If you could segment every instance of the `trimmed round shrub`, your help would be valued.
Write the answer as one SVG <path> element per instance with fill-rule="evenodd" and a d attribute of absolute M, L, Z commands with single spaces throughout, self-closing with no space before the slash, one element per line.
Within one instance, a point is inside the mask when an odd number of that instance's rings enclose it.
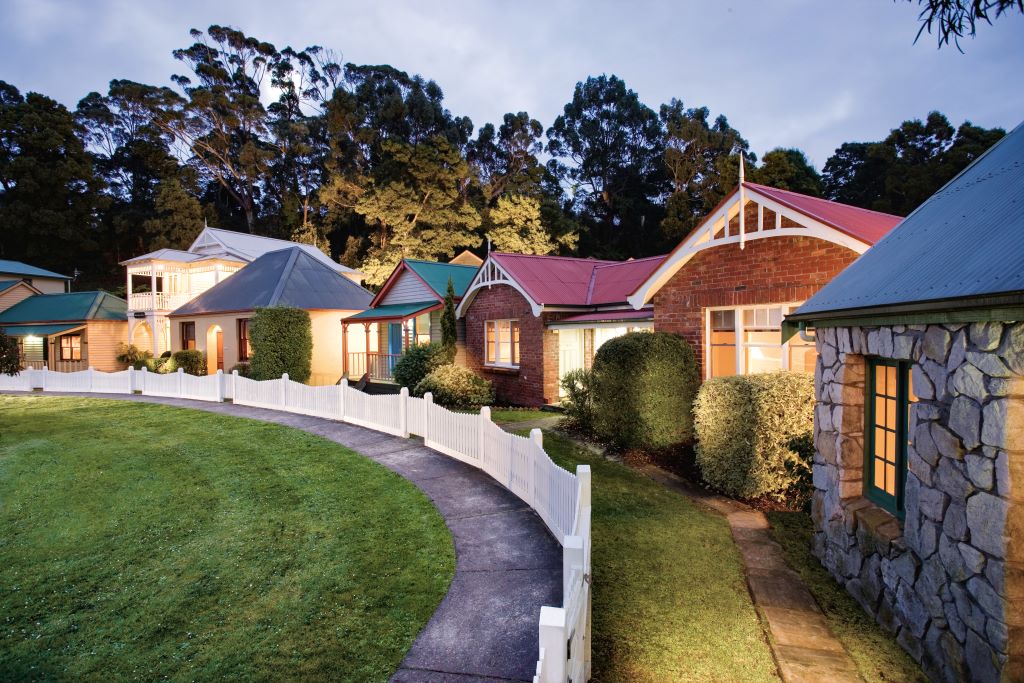
<path fill-rule="evenodd" d="M 601 346 L 595 357 L 593 366 L 594 428 L 599 436 L 621 447 L 651 449 L 659 448 L 693 440 L 692 405 L 699 381 L 693 350 L 686 341 L 676 335 L 660 332 L 634 332 L 610 340 Z"/>
<path fill-rule="evenodd" d="M 201 351 L 192 349 L 174 352 L 171 357 L 175 370 L 178 368 L 183 369 L 185 373 L 197 376 L 204 376 L 208 374 L 208 370 L 206 354 Z"/>
<path fill-rule="evenodd" d="M 452 363 L 453 357 L 443 345 L 438 343 L 432 343 L 424 345 L 415 345 L 408 348 L 396 362 L 393 372 L 394 381 L 401 386 L 413 389 L 429 374 L 440 366 Z"/>
<path fill-rule="evenodd" d="M 250 364 L 250 377 L 256 380 L 278 379 L 286 372 L 291 380 L 303 383 L 310 378 L 313 342 L 310 316 L 306 310 L 288 307 L 266 307 L 257 309 L 250 323 L 250 341 L 252 349 Z"/>
<path fill-rule="evenodd" d="M 694 404 L 694 416 L 697 436 L 696 461 L 706 483 L 727 495 L 739 498 L 771 497 L 779 500 L 804 496 L 809 489 L 813 451 L 809 435 L 813 433 L 814 393 L 813 375 L 790 372 L 772 373 L 714 378 L 704 383 Z"/>
<path fill-rule="evenodd" d="M 566 395 L 561 404 L 564 411 L 563 423 L 565 427 L 575 430 L 586 432 L 593 428 L 594 414 L 593 385 L 593 373 L 589 370 L 579 369 L 568 372 L 561 380 L 561 386 Z"/>
<path fill-rule="evenodd" d="M 435 369 L 416 385 L 415 394 L 421 396 L 428 392 L 432 393 L 434 402 L 445 407 L 461 409 L 475 409 L 494 401 L 494 390 L 490 382 L 464 367 L 448 364 Z"/>

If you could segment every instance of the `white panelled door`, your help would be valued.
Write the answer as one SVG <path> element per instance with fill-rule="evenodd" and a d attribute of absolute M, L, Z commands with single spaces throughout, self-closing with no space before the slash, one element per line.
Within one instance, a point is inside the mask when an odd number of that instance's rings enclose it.
<path fill-rule="evenodd" d="M 584 344 L 583 329 L 561 329 L 559 333 L 559 381 L 569 372 L 584 368 Z M 565 395 L 560 386 L 559 392 L 560 396 Z"/>

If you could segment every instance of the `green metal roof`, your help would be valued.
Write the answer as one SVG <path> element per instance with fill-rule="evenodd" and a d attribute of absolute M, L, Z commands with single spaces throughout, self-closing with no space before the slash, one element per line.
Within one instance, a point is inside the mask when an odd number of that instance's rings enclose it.
<path fill-rule="evenodd" d="M 455 296 L 461 298 L 469 286 L 479 266 L 460 265 L 447 263 L 441 263 L 409 259 L 404 259 L 405 264 L 411 269 L 442 299 L 446 294 L 448 281 L 452 280 Z"/>
<path fill-rule="evenodd" d="M 82 323 L 76 323 L 72 324 L 31 325 L 9 326 L 3 328 L 4 332 L 10 336 L 33 336 L 46 337 L 66 332 L 70 330 L 82 327 Z"/>
<path fill-rule="evenodd" d="M 362 320 L 403 319 L 415 316 L 421 312 L 439 305 L 437 301 L 420 302 L 386 305 L 366 310 L 358 314 L 345 318 L 345 321 Z"/>
<path fill-rule="evenodd" d="M 20 262 L 11 260 L 0 260 L 0 273 L 4 273 L 32 277 L 46 277 L 67 280 L 71 279 L 70 277 Z"/>
<path fill-rule="evenodd" d="M 127 301 L 102 291 L 89 291 L 60 294 L 42 294 L 29 297 L 0 313 L 0 324 L 68 322 L 79 322 L 89 320 L 127 320 Z"/>

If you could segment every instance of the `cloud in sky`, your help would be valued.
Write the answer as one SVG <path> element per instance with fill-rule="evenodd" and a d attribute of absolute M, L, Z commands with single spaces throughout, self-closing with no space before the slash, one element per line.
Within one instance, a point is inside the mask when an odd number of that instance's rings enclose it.
<path fill-rule="evenodd" d="M 480 124 L 499 120 L 505 112 L 525 110 L 548 126 L 571 97 L 574 84 L 589 75 L 617 73 L 652 108 L 675 97 L 726 115 L 759 155 L 779 145 L 803 148 L 819 167 L 843 141 L 879 139 L 906 118 L 919 118 L 936 109 L 946 113 L 955 125 L 967 119 L 984 126 L 1014 127 L 1024 116 L 1024 17 L 1013 16 L 980 28 L 978 39 L 964 41 L 965 55 L 952 48 L 936 49 L 934 38 L 925 34 L 915 46 L 917 6 L 900 2 L 824 2 L 817 0 L 694 2 L 548 0 L 544 2 L 356 2 L 329 0 L 280 3 L 235 0 L 213 3 L 198 0 L 152 3 L 123 0 L 94 0 L 88 3 L 51 0 L 0 0 L 4 21 L 0 26 L 0 77 L 23 89 L 40 91 L 72 106 L 90 90 L 103 90 L 113 77 L 167 85 L 171 74 L 182 70 L 170 51 L 189 45 L 188 29 L 217 23 L 235 26 L 278 47 L 319 45 L 339 51 L 348 62 L 386 64 L 436 80 L 445 91 L 447 108 Z"/>

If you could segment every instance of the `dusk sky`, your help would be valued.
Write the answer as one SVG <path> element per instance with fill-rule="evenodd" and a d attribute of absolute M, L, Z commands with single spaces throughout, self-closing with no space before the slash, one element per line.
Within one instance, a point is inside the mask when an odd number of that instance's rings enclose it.
<path fill-rule="evenodd" d="M 387 64 L 438 81 L 451 112 L 469 116 L 477 127 L 510 111 L 526 110 L 548 127 L 567 102 L 577 81 L 602 73 L 619 75 L 652 109 L 676 96 L 688 106 L 708 106 L 715 115 L 722 113 L 749 140 L 757 156 L 776 146 L 801 147 L 819 169 L 835 148 L 844 141 L 880 139 L 902 121 L 940 109 L 957 125 L 967 118 L 979 126 L 1012 128 L 1024 118 L 1024 17 L 1015 15 L 981 27 L 977 38 L 963 40 L 964 55 L 951 46 L 938 50 L 934 36 L 923 35 L 915 46 L 917 4 L 887 0 L 793 0 L 713 2 L 465 2 L 220 2 L 188 0 L 155 3 L 124 0 L 61 2 L 54 0 L 1 0 L 0 77 L 24 91 L 35 89 L 72 107 L 91 90 L 104 91 L 113 77 L 164 85 L 182 68 L 170 52 L 191 43 L 187 30 L 216 23 L 235 26 L 278 47 L 319 45 L 339 51 L 346 62 Z"/>

